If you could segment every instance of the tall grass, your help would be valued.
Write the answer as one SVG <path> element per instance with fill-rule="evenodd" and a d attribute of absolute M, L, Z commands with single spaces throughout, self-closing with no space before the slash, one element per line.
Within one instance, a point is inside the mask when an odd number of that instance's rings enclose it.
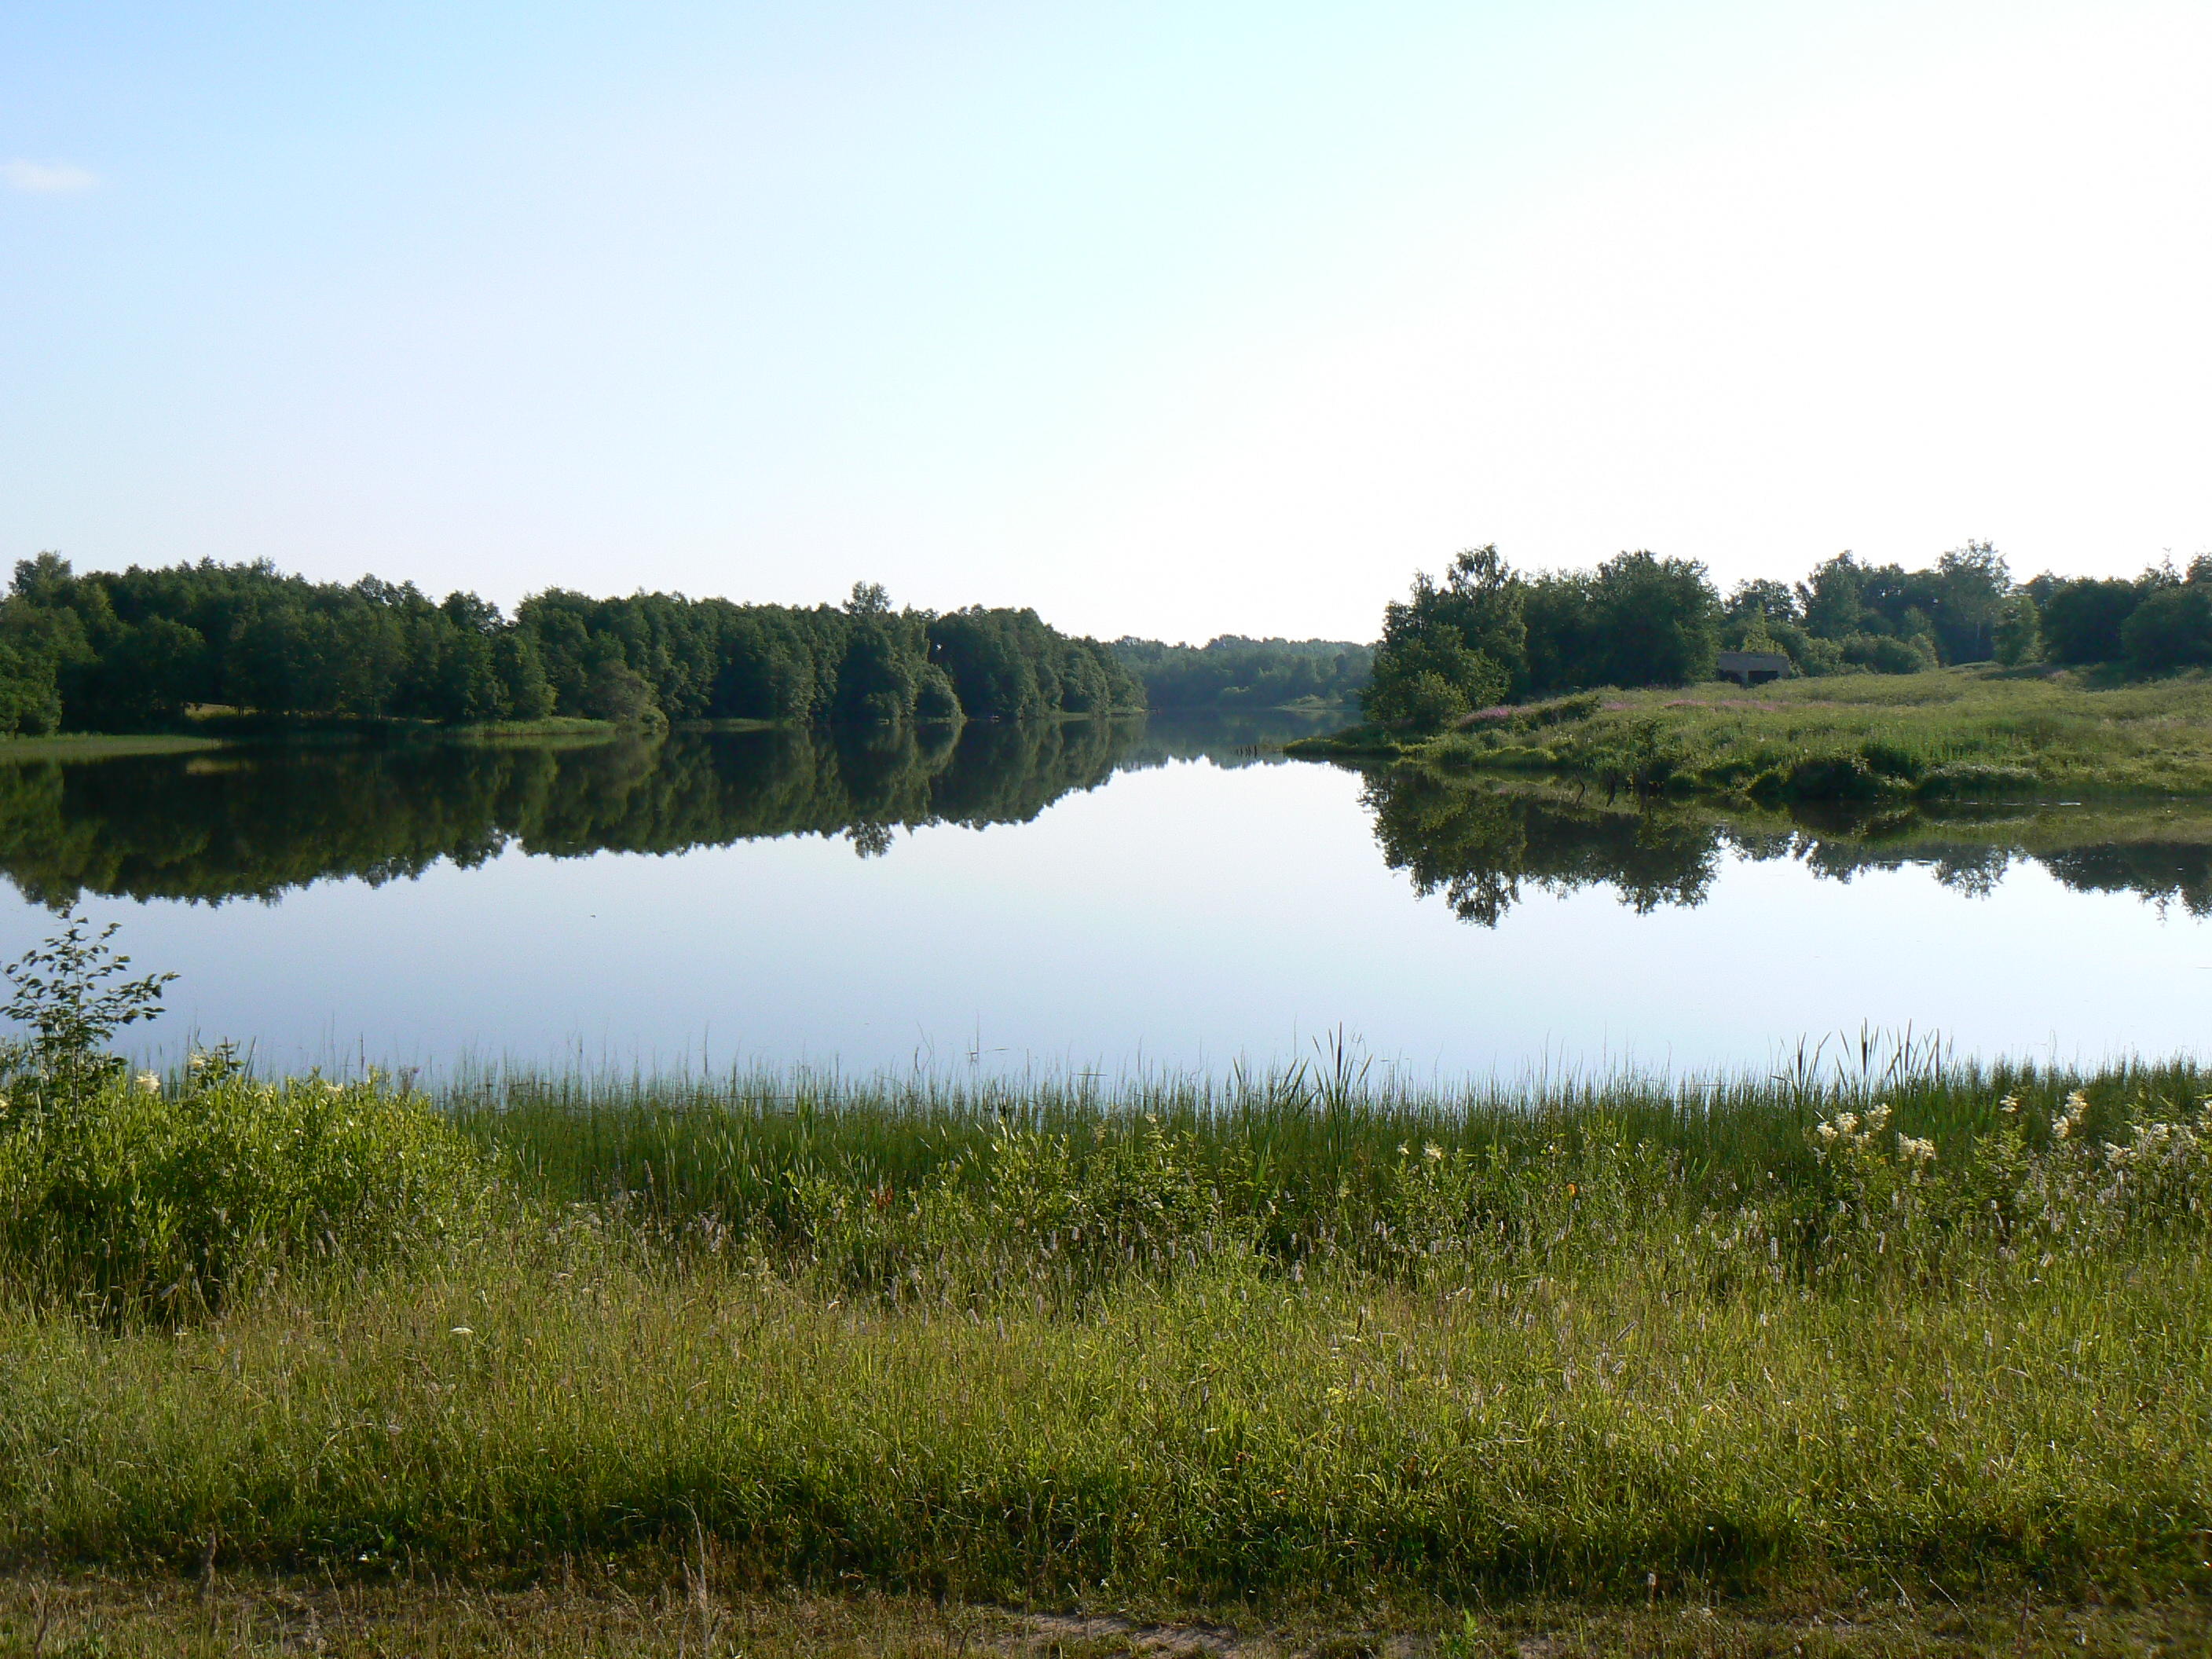
<path fill-rule="evenodd" d="M 1340 1043 L 1310 1063 L 1224 1077 L 1034 1079 L 857 1077 L 802 1071 L 659 1076 L 583 1069 L 484 1068 L 451 1079 L 434 1092 L 456 1127 L 515 1162 L 527 1181 L 564 1200 L 605 1204 L 679 1226 L 706 1216 L 735 1230 L 784 1225 L 796 1191 L 824 1183 L 849 1193 L 910 1194 L 939 1182 L 973 1185 L 995 1144 L 1012 1130 L 1060 1139 L 1074 1164 L 1142 1128 L 1176 1145 L 1237 1213 L 1268 1212 L 1337 1229 L 1371 1225 L 1378 1184 L 1407 1146 L 1435 1146 L 1458 1155 L 1525 1157 L 1595 1125 L 1667 1155 L 1684 1197 L 1739 1191 L 1747 1180 L 1802 1177 L 1815 1163 L 1809 1130 L 1823 1117 L 1886 1102 L 1900 1127 L 1958 1154 L 2005 1123 L 1999 1102 L 2013 1096 L 2047 1115 L 2078 1090 L 2092 1103 L 2100 1128 L 2145 1102 L 2177 1112 L 2212 1090 L 2212 1076 L 2191 1061 L 2125 1061 L 2095 1071 L 1957 1059 L 1936 1039 L 1867 1030 L 1796 1047 L 1770 1074 L 1662 1077 L 1622 1072 L 1425 1086 L 1383 1077 Z"/>
<path fill-rule="evenodd" d="M 0 1322 L 0 1559 L 225 1559 L 525 1571 L 565 1557 L 711 1541 L 723 1576 L 1084 1604 L 1397 1587 L 1455 1596 L 1518 1589 L 1604 1594 L 1824 1579 L 2177 1589 L 2212 1581 L 2212 1130 L 2191 1066 L 2123 1066 L 2094 1075 L 1954 1064 L 1923 1045 L 1867 1043 L 1844 1058 L 1808 1050 L 1780 1077 L 1669 1084 L 1627 1079 L 1431 1094 L 1375 1085 L 1348 1060 L 1224 1083 L 892 1085 L 797 1076 L 678 1081 L 502 1073 L 453 1083 L 446 1109 L 507 1165 L 510 1200 L 404 1261 L 280 1278 L 198 1318 L 88 1322 L 11 1274 Z"/>
<path fill-rule="evenodd" d="M 1855 676 L 1786 682 L 1746 690 L 1717 684 L 1674 690 L 1607 691 L 1486 717 L 1469 727 L 1414 746 L 1418 757 L 1448 770 L 1561 770 L 1641 792 L 1705 790 L 1759 799 L 1939 799 L 2057 792 L 2115 794 L 2212 793 L 2212 683 L 2198 677 L 2102 689 L 2075 676 L 1967 667 L 1902 676 Z"/>

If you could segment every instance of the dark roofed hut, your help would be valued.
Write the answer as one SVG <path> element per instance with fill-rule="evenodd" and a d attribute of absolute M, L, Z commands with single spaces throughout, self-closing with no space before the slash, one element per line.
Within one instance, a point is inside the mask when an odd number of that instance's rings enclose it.
<path fill-rule="evenodd" d="M 1776 653 L 1723 651 L 1717 653 L 1716 667 L 1718 678 L 1732 680 L 1747 687 L 1788 677 L 1791 670 L 1791 661 L 1786 654 Z"/>

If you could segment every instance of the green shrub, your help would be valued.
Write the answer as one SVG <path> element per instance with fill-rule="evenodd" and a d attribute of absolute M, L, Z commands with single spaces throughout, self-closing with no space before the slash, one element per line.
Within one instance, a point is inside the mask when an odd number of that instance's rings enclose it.
<path fill-rule="evenodd" d="M 1920 640 L 1869 634 L 1856 634 L 1842 641 L 1841 654 L 1844 661 L 1886 674 L 1907 674 L 1925 672 L 1936 666 L 1936 657 Z"/>
<path fill-rule="evenodd" d="M 5 1012 L 34 1033 L 0 1050 L 0 1267 L 16 1290 L 69 1303 L 105 1319 L 216 1310 L 246 1286 L 308 1259 L 343 1260 L 349 1268 L 375 1267 L 447 1232 L 477 1203 L 489 1183 L 488 1158 L 417 1094 L 392 1091 L 376 1079 L 346 1085 L 313 1077 L 266 1083 L 244 1075 L 228 1046 L 194 1056 L 181 1086 L 129 1068 L 101 1047 L 118 1027 L 153 1016 L 165 975 L 111 985 L 128 964 L 78 917 L 60 933 L 5 970 L 17 993 Z"/>
<path fill-rule="evenodd" d="M 198 1056 L 204 1062 L 184 1087 L 167 1087 L 153 1074 L 0 1109 L 0 1255 L 10 1277 L 42 1296 L 64 1298 L 103 1317 L 216 1310 L 248 1285 L 308 1260 L 342 1261 L 349 1269 L 380 1266 L 447 1234 L 467 1215 L 489 1185 L 487 1161 L 419 1096 L 392 1092 L 375 1081 L 343 1085 L 314 1078 L 264 1082 Z"/>
<path fill-rule="evenodd" d="M 1908 781 L 1917 781 L 1926 769 L 1925 757 L 1918 751 L 1893 742 L 1879 738 L 1869 738 L 1860 744 L 1860 754 L 1869 769 L 1879 776 Z"/>
<path fill-rule="evenodd" d="M 1895 791 L 1892 781 L 1874 770 L 1862 756 L 1852 753 L 1808 756 L 1792 763 L 1781 775 L 1776 793 L 1786 798 L 1802 799 L 1856 800 L 1876 799 Z"/>
<path fill-rule="evenodd" d="M 2142 670 L 2157 672 L 2212 661 L 2212 591 L 2196 584 L 2160 588 L 2143 599 L 2121 628 L 2121 637 L 2130 661 Z"/>

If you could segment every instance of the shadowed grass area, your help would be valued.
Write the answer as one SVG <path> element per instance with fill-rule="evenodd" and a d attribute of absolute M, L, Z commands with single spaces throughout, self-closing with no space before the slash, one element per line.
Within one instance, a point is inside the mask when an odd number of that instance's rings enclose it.
<path fill-rule="evenodd" d="M 1316 757 L 1395 756 L 1447 769 L 1562 772 L 1630 793 L 1709 792 L 1759 799 L 1940 799 L 2044 793 L 2203 794 L 2212 793 L 2212 684 L 2200 675 L 2102 688 L 2074 673 L 2008 671 L 1979 665 L 1898 676 L 1860 675 L 1786 681 L 1745 690 L 1720 682 L 1676 690 L 1596 691 L 1523 708 L 1489 711 L 1438 737 L 1409 740 L 1368 732 L 1291 745 L 1290 753 Z"/>
<path fill-rule="evenodd" d="M 488 1585 L 422 1572 L 366 1582 L 233 1574 L 45 1575 L 0 1581 L 0 1653 L 184 1656 L 311 1653 L 445 1659 L 532 1656 L 850 1656 L 850 1659 L 995 1653 L 1059 1659 L 1207 1655 L 1230 1659 L 1351 1659 L 1433 1655 L 1438 1659 L 1918 1659 L 1929 1655 L 2025 1659 L 2205 1652 L 2212 1606 L 2200 1601 L 2050 1602 L 2031 1597 L 1958 1601 L 1925 1585 L 1826 1601 L 1799 1591 L 1753 1606 L 1656 1596 L 1613 1605 L 1540 1598 L 1470 1607 L 1404 1599 L 1113 1613 L 1037 1613 L 915 1595 L 770 1594 L 728 1579 L 712 1542 L 684 1559 L 631 1562 L 619 1577 L 573 1566 L 526 1586 Z"/>

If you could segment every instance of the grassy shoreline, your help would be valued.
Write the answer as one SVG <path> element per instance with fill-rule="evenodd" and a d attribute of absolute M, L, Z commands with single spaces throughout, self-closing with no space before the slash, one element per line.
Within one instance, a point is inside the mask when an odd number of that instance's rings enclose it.
<path fill-rule="evenodd" d="M 0 736 L 0 762 L 20 760 L 70 760 L 210 751 L 228 746 L 224 739 L 180 733 L 121 734 L 66 733 L 45 736 Z"/>
<path fill-rule="evenodd" d="M 491 1185 L 402 1259 L 321 1249 L 241 1255 L 219 1303 L 164 1299 L 108 1317 L 13 1258 L 0 1313 L 0 1565 L 19 1576 L 69 1570 L 335 1575 L 335 1583 L 544 1583 L 573 1569 L 665 1575 L 698 1556 L 726 1595 L 870 1593 L 1090 1620 L 1157 1610 L 1412 1608 L 1407 1628 L 1505 1641 L 1499 1607 L 1626 1631 L 1643 1606 L 1727 1608 L 1742 1641 L 1805 1608 L 1913 1605 L 2194 1607 L 2212 1588 L 2212 1280 L 2203 1252 L 2212 1223 L 2212 1076 L 2188 1064 L 2069 1072 L 1944 1065 L 1927 1049 L 1865 1050 L 1772 1079 L 1584 1081 L 1463 1095 L 1378 1091 L 1346 1063 L 1225 1085 L 896 1086 L 792 1076 L 663 1082 L 518 1074 L 456 1082 L 436 1115 L 372 1085 L 134 1084 L 114 1107 L 185 1138 L 228 1124 L 198 1181 L 280 1190 L 291 1147 L 413 1123 L 369 1170 L 472 1155 Z M 129 1243 L 119 1209 L 94 1254 Z"/>
<path fill-rule="evenodd" d="M 1485 712 L 1437 736 L 1410 737 L 1368 727 L 1285 746 L 1294 757 L 1413 764 L 1448 772 L 1541 773 L 1577 777 L 1616 792 L 1715 795 L 1774 804 L 1793 800 L 1902 801 L 2039 796 L 2198 796 L 2212 793 L 2212 683 L 2199 676 L 2100 688 L 2075 675 L 1974 666 L 1899 676 L 1861 675 L 1787 681 L 1747 689 L 1716 682 L 1674 690 L 1601 691 Z"/>

